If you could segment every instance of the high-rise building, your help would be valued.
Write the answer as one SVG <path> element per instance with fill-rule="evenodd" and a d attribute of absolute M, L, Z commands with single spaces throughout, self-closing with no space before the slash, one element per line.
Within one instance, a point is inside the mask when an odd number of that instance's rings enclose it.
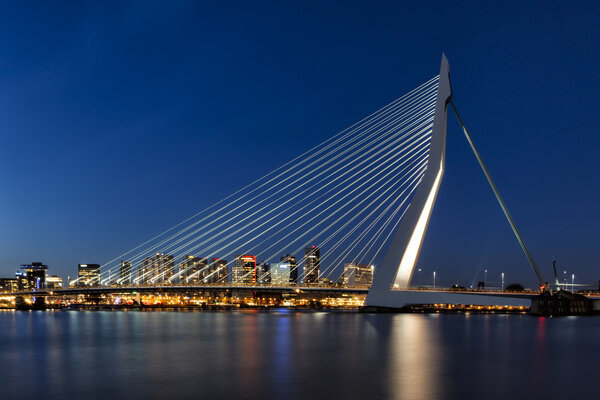
<path fill-rule="evenodd" d="M 174 261 L 173 256 L 158 252 L 154 256 L 145 258 L 141 264 L 140 272 L 137 279 L 138 283 L 145 284 L 162 284 L 169 283 L 169 279 L 174 276 Z"/>
<path fill-rule="evenodd" d="M 170 283 L 172 278 L 175 273 L 175 266 L 174 259 L 173 255 L 163 255 L 161 264 L 160 265 L 160 276 L 157 282 L 164 283 Z"/>
<path fill-rule="evenodd" d="M 34 262 L 29 265 L 21 265 L 20 267 L 21 271 L 15 273 L 18 289 L 26 291 L 36 290 L 45 288 L 46 278 L 46 273 L 49 267 L 39 262 Z"/>
<path fill-rule="evenodd" d="M 133 279 L 132 272 L 132 266 L 131 262 L 122 260 L 120 263 L 119 275 L 119 279 L 117 281 L 118 284 L 127 285 L 131 284 Z"/>
<path fill-rule="evenodd" d="M 285 286 L 289 285 L 291 281 L 290 276 L 291 268 L 291 264 L 288 262 L 283 262 L 278 263 L 272 263 L 270 270 L 271 284 L 281 286 Z"/>
<path fill-rule="evenodd" d="M 228 283 L 228 270 L 227 261 L 222 259 L 216 258 L 211 258 L 209 262 L 209 272 L 207 278 L 207 283 L 212 284 L 220 284 L 224 285 Z"/>
<path fill-rule="evenodd" d="M 256 279 L 258 284 L 267 284 L 271 283 L 270 264 L 265 262 L 261 263 L 257 266 L 257 279 Z"/>
<path fill-rule="evenodd" d="M 184 283 L 182 284 L 188 283 L 188 277 L 192 274 L 192 270 L 194 263 L 194 255 L 185 255 L 182 260 L 179 264 L 178 269 L 178 273 L 179 283 Z"/>
<path fill-rule="evenodd" d="M 320 256 L 320 248 L 313 245 L 313 246 L 305 248 L 304 263 L 304 284 L 311 284 L 318 283 L 319 278 Z"/>
<path fill-rule="evenodd" d="M 138 269 L 138 275 L 135 282 L 140 284 L 144 284 L 148 283 L 150 279 L 154 277 L 153 272 L 154 274 L 153 266 L 152 257 L 147 257 L 142 260 L 139 268 Z"/>
<path fill-rule="evenodd" d="M 294 284 L 298 283 L 298 268 L 296 262 L 296 258 L 292 255 L 289 254 L 284 256 L 280 259 L 281 263 L 290 265 L 289 266 L 289 283 Z"/>
<path fill-rule="evenodd" d="M 373 280 L 373 273 L 374 269 L 373 266 L 363 265 L 352 262 L 344 264 L 344 271 L 342 275 L 341 280 L 342 285 L 349 287 L 371 287 Z"/>
<path fill-rule="evenodd" d="M 256 257 L 252 255 L 239 255 L 235 257 L 234 265 L 232 269 L 232 284 L 257 284 Z"/>
<path fill-rule="evenodd" d="M 208 272 L 206 260 L 199 257 L 195 257 L 191 255 L 186 255 L 183 259 L 179 266 L 179 279 L 181 283 L 190 284 L 202 284 Z"/>
<path fill-rule="evenodd" d="M 78 286 L 100 286 L 100 264 L 78 264 Z"/>

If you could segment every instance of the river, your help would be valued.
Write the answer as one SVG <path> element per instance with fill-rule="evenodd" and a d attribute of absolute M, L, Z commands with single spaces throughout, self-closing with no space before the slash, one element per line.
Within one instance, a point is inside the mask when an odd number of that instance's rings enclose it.
<path fill-rule="evenodd" d="M 596 398 L 600 393 L 600 380 L 597 373 L 600 361 L 600 317 L 541 318 L 527 315 L 475 314 L 372 314 L 321 312 L 294 312 L 283 309 L 278 311 L 192 312 L 84 311 L 0 312 L 0 399 L 11 399 L 293 399 L 518 399 Z"/>

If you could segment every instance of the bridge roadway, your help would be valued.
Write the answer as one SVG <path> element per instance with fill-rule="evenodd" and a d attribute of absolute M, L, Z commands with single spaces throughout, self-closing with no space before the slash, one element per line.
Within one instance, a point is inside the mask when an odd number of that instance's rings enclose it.
<path fill-rule="evenodd" d="M 407 289 L 403 290 L 393 289 L 388 292 L 394 294 L 396 303 L 399 308 L 411 305 L 436 304 L 454 304 L 492 306 L 500 306 L 529 307 L 533 297 L 539 294 L 538 292 L 506 292 L 494 290 L 485 290 L 481 291 L 473 290 L 452 290 L 448 289 L 440 290 L 423 290 Z"/>
<path fill-rule="evenodd" d="M 155 286 L 112 286 L 90 287 L 78 287 L 47 290 L 14 292 L 10 295 L 25 296 L 55 296 L 68 295 L 91 294 L 115 294 L 138 293 L 178 293 L 208 291 L 217 292 L 227 291 L 234 292 L 250 291 L 259 292 L 275 292 L 288 293 L 311 292 L 339 294 L 368 294 L 369 288 L 350 288 L 323 286 L 282 286 L 260 285 L 255 286 L 247 285 L 159 285 Z"/>
<path fill-rule="evenodd" d="M 367 295 L 369 288 L 318 286 L 312 286 L 238 285 L 167 285 L 141 286 L 112 286 L 90 287 L 76 287 L 60 289 L 16 292 L 10 294 L 21 296 L 57 296 L 123 294 L 144 293 L 153 294 L 210 292 L 217 293 L 222 292 L 246 294 L 251 291 L 260 294 L 275 293 L 282 294 L 317 293 L 334 297 L 344 295 Z M 460 304 L 529 306 L 532 298 L 540 293 L 534 292 L 503 292 L 495 290 L 462 290 L 413 288 L 401 290 L 392 290 L 402 297 L 403 304 Z"/>

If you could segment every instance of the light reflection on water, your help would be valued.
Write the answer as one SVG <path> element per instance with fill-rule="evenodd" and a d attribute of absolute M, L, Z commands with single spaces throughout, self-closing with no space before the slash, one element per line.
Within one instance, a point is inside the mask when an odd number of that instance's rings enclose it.
<path fill-rule="evenodd" d="M 249 312 L 0 312 L 0 399 L 16 398 L 77 399 L 123 399 L 127 398 L 170 399 L 406 399 L 447 399 L 568 398 L 572 394 L 584 398 L 597 395 L 600 386 L 595 379 L 600 343 L 600 318 L 539 318 L 523 315 L 461 315 L 302 313 L 285 311 L 269 313 Z"/>

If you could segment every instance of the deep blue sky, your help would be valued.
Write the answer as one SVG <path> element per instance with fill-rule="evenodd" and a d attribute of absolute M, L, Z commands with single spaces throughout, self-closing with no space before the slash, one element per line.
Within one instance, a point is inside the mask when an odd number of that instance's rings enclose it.
<path fill-rule="evenodd" d="M 140 2 L 87 3 L 83 2 L 4 2 L 0 8 L 0 276 L 11 276 L 19 264 L 42 260 L 57 274 L 74 276 L 77 263 L 103 263 L 261 176 L 437 74 L 442 50 L 450 60 L 454 99 L 530 248 L 549 280 L 553 256 L 580 281 L 598 281 L 599 180 L 600 2 L 371 2 Z M 470 282 L 482 265 L 488 267 L 491 282 L 504 270 L 508 280 L 534 285 L 535 279 L 469 150 L 453 115 L 449 114 L 447 169 L 420 262 L 424 282 L 436 268 L 440 283 Z"/>

